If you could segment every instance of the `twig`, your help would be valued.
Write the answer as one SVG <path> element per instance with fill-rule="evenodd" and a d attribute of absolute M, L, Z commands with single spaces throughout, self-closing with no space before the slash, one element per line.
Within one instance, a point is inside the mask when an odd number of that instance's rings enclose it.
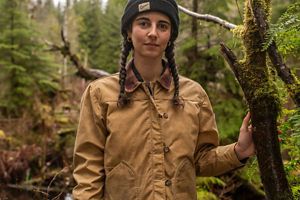
<path fill-rule="evenodd" d="M 208 14 L 201 14 L 191 11 L 186 8 L 182 7 L 183 6 L 178 5 L 179 10 L 180 10 L 185 13 L 193 17 L 196 17 L 197 19 L 206 21 L 215 23 L 220 25 L 225 28 L 229 30 L 233 29 L 237 26 L 236 25 L 229 22 L 218 17 Z"/>
<path fill-rule="evenodd" d="M 69 167 L 65 167 L 57 173 L 55 175 L 52 179 L 47 187 L 47 195 L 48 195 L 52 184 L 58 175 L 59 175 L 67 170 L 69 170 Z"/>
<path fill-rule="evenodd" d="M 241 19 L 242 20 L 243 20 L 242 16 L 239 5 L 238 4 L 238 0 L 235 0 L 236 4 L 239 14 L 239 15 Z"/>
<path fill-rule="evenodd" d="M 59 198 L 63 193 L 63 191 L 61 191 L 58 195 L 51 199 L 51 200 L 55 200 L 59 199 Z"/>

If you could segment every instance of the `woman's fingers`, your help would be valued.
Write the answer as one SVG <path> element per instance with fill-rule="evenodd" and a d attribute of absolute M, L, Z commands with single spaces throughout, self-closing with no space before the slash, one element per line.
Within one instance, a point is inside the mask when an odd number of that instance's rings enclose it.
<path fill-rule="evenodd" d="M 243 122 L 241 128 L 241 129 L 246 130 L 248 129 L 246 128 L 248 128 L 251 117 L 251 115 L 249 111 L 245 117 L 244 116 Z"/>

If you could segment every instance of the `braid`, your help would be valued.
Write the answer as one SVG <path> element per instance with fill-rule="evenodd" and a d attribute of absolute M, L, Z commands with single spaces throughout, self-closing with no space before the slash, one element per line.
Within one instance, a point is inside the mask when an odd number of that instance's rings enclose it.
<path fill-rule="evenodd" d="M 125 38 L 124 39 L 122 43 L 122 51 L 120 57 L 119 65 L 120 65 L 119 81 L 120 87 L 120 91 L 118 99 L 118 106 L 122 107 L 128 104 L 130 100 L 125 91 L 126 70 L 126 66 L 127 58 L 132 48 L 132 43 Z"/>
<path fill-rule="evenodd" d="M 176 65 L 174 57 L 174 42 L 171 42 L 169 46 L 167 47 L 165 51 L 165 55 L 168 61 L 169 66 L 171 71 L 174 83 L 175 88 L 174 95 L 172 100 L 174 105 L 177 106 L 183 106 L 183 102 L 182 101 L 179 97 L 179 76 L 178 74 Z"/>

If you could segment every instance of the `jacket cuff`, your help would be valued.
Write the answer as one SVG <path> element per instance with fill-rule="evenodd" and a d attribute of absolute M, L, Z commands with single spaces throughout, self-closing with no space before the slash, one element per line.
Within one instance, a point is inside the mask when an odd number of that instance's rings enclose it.
<path fill-rule="evenodd" d="M 230 151 L 232 155 L 231 155 L 233 159 L 233 161 L 237 167 L 241 167 L 245 165 L 248 159 L 249 158 L 245 158 L 241 160 L 240 161 L 235 150 L 235 145 L 236 147 L 237 142 L 234 143 L 229 145 L 232 150 Z"/>

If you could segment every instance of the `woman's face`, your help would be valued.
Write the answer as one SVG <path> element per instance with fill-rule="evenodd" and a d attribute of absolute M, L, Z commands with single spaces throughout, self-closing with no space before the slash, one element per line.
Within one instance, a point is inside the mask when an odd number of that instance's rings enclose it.
<path fill-rule="evenodd" d="M 131 38 L 134 47 L 133 52 L 134 50 L 134 57 L 139 56 L 142 58 L 157 58 L 161 59 L 167 46 L 170 39 L 171 31 L 171 24 L 170 20 L 168 16 L 158 12 L 154 12 L 150 11 L 150 12 L 141 13 L 136 17 L 132 23 L 131 31 L 128 31 L 128 37 Z"/>

